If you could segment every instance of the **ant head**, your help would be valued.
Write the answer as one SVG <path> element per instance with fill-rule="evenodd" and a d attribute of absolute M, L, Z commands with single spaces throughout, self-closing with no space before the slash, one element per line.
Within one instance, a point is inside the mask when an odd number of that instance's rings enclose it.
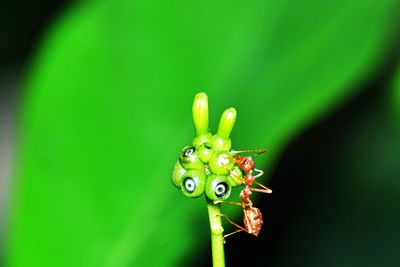
<path fill-rule="evenodd" d="M 251 156 L 245 157 L 239 156 L 235 156 L 234 158 L 236 163 L 243 171 L 248 172 L 249 172 L 254 169 L 255 165 L 255 164 Z"/>

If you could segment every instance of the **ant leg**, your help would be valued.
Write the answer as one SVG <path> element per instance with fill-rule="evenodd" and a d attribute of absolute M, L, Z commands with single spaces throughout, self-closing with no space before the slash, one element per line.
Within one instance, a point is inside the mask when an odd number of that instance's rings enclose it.
<path fill-rule="evenodd" d="M 223 236 L 224 242 L 225 243 L 226 243 L 226 239 L 227 237 L 240 232 L 245 231 L 245 230 L 240 229 L 238 230 L 237 230 L 231 233 L 227 234 Z"/>
<path fill-rule="evenodd" d="M 254 204 L 249 199 L 247 203 L 241 202 L 237 202 L 225 201 L 221 200 L 217 200 L 212 202 L 215 204 L 219 204 L 221 203 L 235 205 L 245 207 L 251 206 Z"/>
<path fill-rule="evenodd" d="M 220 216 L 225 217 L 226 220 L 231 224 L 238 228 L 239 228 L 240 231 L 244 231 L 248 232 L 246 231 L 248 230 L 243 227 L 239 225 L 231 220 L 224 214 L 217 214 L 217 216 Z"/>
<path fill-rule="evenodd" d="M 254 176 L 254 179 L 261 177 L 264 173 L 263 171 L 258 169 L 254 169 L 254 171 L 258 172 L 258 174 Z"/>
<path fill-rule="evenodd" d="M 269 191 L 265 193 L 272 193 L 272 190 L 269 188 L 258 182 L 254 181 L 254 183 L 263 188 L 264 189 L 266 190 L 264 191 Z"/>
<path fill-rule="evenodd" d="M 229 174 L 233 177 L 240 182 L 242 183 L 240 184 L 245 184 L 244 179 L 242 179 L 237 175 L 233 173 L 233 169 L 231 172 L 227 167 L 224 168 L 230 172 Z"/>
<path fill-rule="evenodd" d="M 256 181 L 253 182 L 258 185 L 264 189 L 266 189 L 263 191 L 267 191 L 263 193 L 272 193 L 272 190 L 267 187 Z M 254 176 L 254 179 L 258 178 L 264 174 L 264 172 L 263 171 L 258 169 L 253 169 L 258 172 L 258 174 Z M 256 191 L 255 189 L 254 191 Z M 260 190 L 259 192 L 261 192 Z"/>
<path fill-rule="evenodd" d="M 268 190 L 253 188 L 251 188 L 251 191 L 263 193 L 272 193 L 272 191 L 268 189 Z"/>
<path fill-rule="evenodd" d="M 243 203 L 239 202 L 232 202 L 226 201 L 218 200 L 213 202 L 215 203 L 213 204 L 218 204 L 223 203 L 230 204 L 234 205 L 243 206 Z"/>
<path fill-rule="evenodd" d="M 232 153 L 237 154 L 252 152 L 253 152 L 257 153 L 252 155 L 256 155 L 264 153 L 269 151 L 266 149 L 256 149 L 254 150 L 243 150 L 235 151 L 231 151 Z"/>

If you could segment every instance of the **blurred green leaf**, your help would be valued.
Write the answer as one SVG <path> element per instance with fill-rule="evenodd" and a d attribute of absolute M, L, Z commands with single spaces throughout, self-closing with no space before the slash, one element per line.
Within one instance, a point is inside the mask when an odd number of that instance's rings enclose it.
<path fill-rule="evenodd" d="M 392 105 L 400 117 L 400 64 L 399 64 L 395 78 L 393 84 L 393 94 L 389 95 L 392 100 L 393 98 Z"/>
<path fill-rule="evenodd" d="M 268 147 L 275 158 L 281 146 L 300 129 L 350 95 L 355 84 L 374 69 L 390 40 L 387 36 L 395 15 L 393 8 L 395 0 L 309 1 L 292 2 L 278 1 L 223 2 L 207 1 L 197 2 L 111 1 L 85 2 L 73 8 L 53 27 L 34 64 L 24 97 L 21 128 L 19 161 L 10 249 L 12 266 L 173 266 L 191 256 L 201 244 L 205 244 L 208 231 L 205 199 L 187 200 L 170 182 L 170 173 L 179 151 L 194 135 L 191 119 L 191 103 L 196 91 L 205 91 L 209 94 L 211 127 L 215 132 L 217 119 L 225 108 L 233 105 L 238 111 L 238 119 L 231 138 L 235 149 Z"/>

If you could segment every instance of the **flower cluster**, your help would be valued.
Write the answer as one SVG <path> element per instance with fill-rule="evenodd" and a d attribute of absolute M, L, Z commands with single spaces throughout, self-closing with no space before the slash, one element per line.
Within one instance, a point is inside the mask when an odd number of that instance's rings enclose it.
<path fill-rule="evenodd" d="M 198 93 L 195 97 L 193 105 L 193 119 L 197 136 L 193 140 L 192 145 L 184 147 L 179 156 L 179 160 L 175 164 L 172 175 L 172 182 L 176 187 L 181 189 L 184 195 L 193 198 L 198 197 L 205 193 L 206 197 L 213 201 L 220 200 L 224 200 L 228 198 L 232 188 L 242 184 L 243 178 L 242 172 L 235 162 L 234 157 L 235 154 L 231 151 L 231 144 L 230 135 L 236 119 L 236 111 L 233 107 L 225 110 L 221 117 L 217 133 L 213 135 L 209 132 L 208 121 L 208 101 L 206 93 Z"/>

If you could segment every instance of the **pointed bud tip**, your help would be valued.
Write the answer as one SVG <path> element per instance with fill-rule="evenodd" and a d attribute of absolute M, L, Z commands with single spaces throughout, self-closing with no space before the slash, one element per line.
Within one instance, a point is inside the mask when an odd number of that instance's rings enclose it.
<path fill-rule="evenodd" d="M 208 123 L 209 125 L 208 116 L 208 98 L 207 94 L 203 92 L 198 92 L 195 96 L 192 109 L 194 125 L 195 125 L 196 136 L 200 136 L 208 133 Z"/>
<path fill-rule="evenodd" d="M 230 119 L 235 118 L 236 118 L 237 114 L 237 112 L 235 108 L 231 107 L 232 108 L 229 108 L 224 111 L 224 115 L 228 118 Z"/>
<path fill-rule="evenodd" d="M 206 93 L 204 92 L 200 92 L 195 95 L 195 100 L 200 100 L 198 101 L 203 100 L 207 100 L 208 97 Z"/>
<path fill-rule="evenodd" d="M 223 113 L 221 117 L 217 133 L 218 136 L 224 139 L 228 139 L 230 135 L 236 120 L 237 113 L 235 108 L 231 107 L 231 108 L 226 109 Z"/>

